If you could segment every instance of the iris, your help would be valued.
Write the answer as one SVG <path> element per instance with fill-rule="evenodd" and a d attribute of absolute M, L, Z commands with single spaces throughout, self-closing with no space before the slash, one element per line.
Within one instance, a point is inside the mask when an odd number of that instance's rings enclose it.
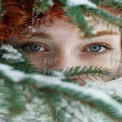
<path fill-rule="evenodd" d="M 95 46 L 90 46 L 89 49 L 91 52 L 99 52 L 101 49 L 102 48 L 101 45 L 93 45 Z"/>

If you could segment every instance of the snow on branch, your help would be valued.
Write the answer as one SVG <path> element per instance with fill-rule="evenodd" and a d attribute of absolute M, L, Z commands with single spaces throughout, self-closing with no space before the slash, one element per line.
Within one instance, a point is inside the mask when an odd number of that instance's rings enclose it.
<path fill-rule="evenodd" d="M 20 85 L 19 83 L 23 84 L 27 84 L 32 86 L 37 89 L 45 89 L 54 90 L 55 92 L 67 95 L 69 97 L 71 97 L 81 101 L 87 104 L 91 103 L 97 108 L 100 110 L 103 110 L 103 108 L 107 108 L 105 110 L 105 112 L 111 116 L 113 116 L 118 119 L 122 119 L 122 108 L 121 104 L 108 95 L 103 91 L 92 88 L 88 88 L 81 86 L 78 85 L 78 84 L 66 82 L 62 81 L 59 77 L 47 76 L 42 75 L 38 74 L 25 74 L 22 72 L 15 70 L 11 67 L 6 65 L 0 64 L 0 73 L 4 74 L 4 77 L 8 77 L 16 84 L 17 82 L 19 86 Z M 9 82 L 8 80 L 7 82 Z"/>
<path fill-rule="evenodd" d="M 17 51 L 19 50 L 14 49 L 11 45 L 7 44 L 8 45 L 2 45 L 0 49 L 1 51 L 4 50 L 7 52 L 1 56 L 3 57 L 1 58 L 4 58 L 8 60 L 9 59 L 16 61 L 15 60 L 17 61 L 15 62 L 22 62 L 25 60 L 22 58 L 22 54 L 19 52 Z"/>
<path fill-rule="evenodd" d="M 97 8 L 95 7 L 97 6 L 88 0 L 67 0 L 67 5 L 72 6 L 86 5 L 93 8 Z"/>

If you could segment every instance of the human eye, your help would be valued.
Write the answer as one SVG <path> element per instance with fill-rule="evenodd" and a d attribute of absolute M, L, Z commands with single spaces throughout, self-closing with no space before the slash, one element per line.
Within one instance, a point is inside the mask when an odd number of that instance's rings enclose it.
<path fill-rule="evenodd" d="M 18 46 L 27 53 L 34 53 L 41 52 L 45 52 L 49 51 L 48 47 L 45 45 L 40 43 L 30 42 L 25 42 L 27 43 L 23 43 Z"/>
<path fill-rule="evenodd" d="M 93 44 L 89 44 L 85 46 L 82 50 L 84 52 L 85 52 L 95 55 L 99 55 L 104 54 L 113 49 L 109 44 L 102 43 L 104 44 L 98 43 L 91 43 Z"/>

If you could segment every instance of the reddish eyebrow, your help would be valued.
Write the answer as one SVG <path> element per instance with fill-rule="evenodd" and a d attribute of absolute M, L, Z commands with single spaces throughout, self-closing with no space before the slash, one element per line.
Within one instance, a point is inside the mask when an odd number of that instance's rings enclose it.
<path fill-rule="evenodd" d="M 42 37 L 40 38 L 51 39 L 52 37 L 52 36 L 46 33 L 42 32 L 38 33 L 35 33 L 31 36 Z"/>
<path fill-rule="evenodd" d="M 95 38 L 97 36 L 109 35 L 118 34 L 117 32 L 109 31 L 107 30 L 103 30 L 105 31 L 100 31 L 95 34 Z"/>

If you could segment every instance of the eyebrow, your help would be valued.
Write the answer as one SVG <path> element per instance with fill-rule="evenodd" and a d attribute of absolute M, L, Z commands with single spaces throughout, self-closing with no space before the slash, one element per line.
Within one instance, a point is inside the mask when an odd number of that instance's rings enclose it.
<path fill-rule="evenodd" d="M 107 35 L 111 35 L 116 34 L 117 35 L 119 33 L 115 32 L 114 32 L 110 30 L 103 30 L 105 31 L 100 31 L 95 34 L 94 37 L 97 37 Z"/>
<path fill-rule="evenodd" d="M 33 33 L 32 36 L 41 37 L 41 38 L 50 39 L 52 38 L 52 36 L 48 34 L 43 32 L 38 32 L 40 33 Z"/>

